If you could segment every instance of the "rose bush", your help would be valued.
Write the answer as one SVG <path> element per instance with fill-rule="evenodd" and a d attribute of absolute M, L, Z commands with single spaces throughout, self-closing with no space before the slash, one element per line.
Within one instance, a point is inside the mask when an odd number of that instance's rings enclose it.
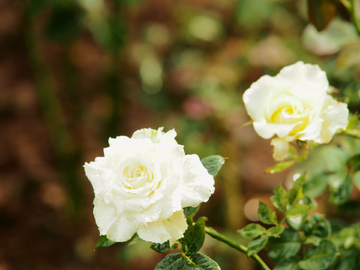
<path fill-rule="evenodd" d="M 263 76 L 246 90 L 243 96 L 243 99 L 247 112 L 253 121 L 253 125 L 256 132 L 262 137 L 266 139 L 276 136 L 271 142 L 274 147 L 274 158 L 277 160 L 283 160 L 288 156 L 289 142 L 295 140 L 302 140 L 300 141 L 312 140 L 318 143 L 329 143 L 337 129 L 345 129 L 348 122 L 348 109 L 345 103 L 338 102 L 331 97 L 327 92 L 329 89 L 329 84 L 325 72 L 320 69 L 317 65 L 304 64 L 302 61 L 297 63 L 283 68 L 277 76 L 273 77 L 267 75 Z"/>
<path fill-rule="evenodd" d="M 187 227 L 186 220 L 182 209 L 189 206 L 197 206 L 202 202 L 206 202 L 214 191 L 214 180 L 204 167 L 197 155 L 185 155 L 182 145 L 178 144 L 175 139 L 176 133 L 173 129 L 165 133 L 159 128 L 158 130 L 148 129 L 142 129 L 135 132 L 132 137 L 120 136 L 114 139 L 109 139 L 109 147 L 104 149 L 104 157 L 97 157 L 94 162 L 84 163 L 85 171 L 94 189 L 95 194 L 94 205 L 94 216 L 101 235 L 105 235 L 110 239 L 117 242 L 127 241 L 136 233 L 144 240 L 159 243 L 169 240 L 173 242 L 182 237 Z"/>

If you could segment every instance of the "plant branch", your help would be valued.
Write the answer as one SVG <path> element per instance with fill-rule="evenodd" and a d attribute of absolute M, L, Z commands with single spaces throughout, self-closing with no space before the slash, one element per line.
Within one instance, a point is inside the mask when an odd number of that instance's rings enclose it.
<path fill-rule="evenodd" d="M 357 32 L 359 36 L 360 34 L 360 21 L 358 20 L 356 12 L 357 12 L 355 5 L 356 5 L 356 1 L 359 1 L 357 0 L 351 0 L 351 7 L 349 11 Z"/>
<path fill-rule="evenodd" d="M 217 232 L 213 229 L 208 227 L 205 227 L 205 232 L 212 237 L 220 241 L 237 250 L 245 254 L 247 254 L 247 247 L 244 246 L 234 242 L 221 234 Z M 271 270 L 265 263 L 257 254 L 254 254 L 250 256 L 263 270 Z"/>

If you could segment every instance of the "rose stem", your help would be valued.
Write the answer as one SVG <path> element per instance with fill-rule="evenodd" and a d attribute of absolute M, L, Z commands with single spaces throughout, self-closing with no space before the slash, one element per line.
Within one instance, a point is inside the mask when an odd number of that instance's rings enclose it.
<path fill-rule="evenodd" d="M 212 237 L 222 242 L 239 251 L 245 254 L 247 254 L 247 250 L 248 250 L 245 246 L 238 244 L 229 239 L 217 232 L 213 229 L 208 227 L 205 227 L 205 232 Z M 250 256 L 263 270 L 271 270 L 265 263 L 257 254 L 254 254 Z"/>

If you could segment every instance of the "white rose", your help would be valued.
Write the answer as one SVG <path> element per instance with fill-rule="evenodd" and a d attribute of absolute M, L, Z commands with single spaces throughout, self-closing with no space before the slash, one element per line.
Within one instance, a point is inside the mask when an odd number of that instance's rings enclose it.
<path fill-rule="evenodd" d="M 204 167 L 197 155 L 185 155 L 182 145 L 178 144 L 175 139 L 176 133 L 173 129 L 164 134 L 161 127 L 157 130 L 145 129 L 136 131 L 131 138 L 120 136 L 114 139 L 109 139 L 109 147 L 104 149 L 104 157 L 97 157 L 94 162 L 84 164 L 86 174 L 92 184 L 95 193 L 94 206 L 94 216 L 101 235 L 105 235 L 110 239 L 118 242 L 127 241 L 137 232 L 141 239 L 153 242 L 162 243 L 168 240 L 173 242 L 182 237 L 187 227 L 186 219 L 183 213 L 183 207 L 196 206 L 202 202 L 206 202 L 214 191 L 214 180 Z"/>
<path fill-rule="evenodd" d="M 277 136 L 271 143 L 274 147 L 274 158 L 277 160 L 282 160 L 287 157 L 289 146 L 289 142 L 295 140 L 312 140 L 318 143 L 329 143 L 334 133 L 339 129 L 345 129 L 348 122 L 348 113 L 347 105 L 333 99 L 327 92 L 329 88 L 329 84 L 325 73 L 316 65 L 304 64 L 302 61 L 297 63 L 283 68 L 277 76 L 273 77 L 267 75 L 263 76 L 246 90 L 243 96 L 243 100 L 247 111 L 253 121 L 253 125 L 256 132 L 263 138 L 267 139 Z"/>

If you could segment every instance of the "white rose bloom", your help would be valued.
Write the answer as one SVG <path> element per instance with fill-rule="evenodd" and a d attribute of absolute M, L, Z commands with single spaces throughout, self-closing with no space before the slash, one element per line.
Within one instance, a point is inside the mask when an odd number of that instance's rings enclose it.
<path fill-rule="evenodd" d="M 168 240 L 172 243 L 182 237 L 187 227 L 186 219 L 183 213 L 183 207 L 196 206 L 202 202 L 206 202 L 214 191 L 214 179 L 207 171 L 197 155 L 185 155 L 182 145 L 178 144 L 175 139 L 176 133 L 173 129 L 164 134 L 161 127 L 157 130 L 145 129 L 136 131 L 131 138 L 120 136 L 114 139 L 109 139 L 109 147 L 104 149 L 104 157 L 97 157 L 94 162 L 84 164 L 86 174 L 92 184 L 95 193 L 94 206 L 94 216 L 101 235 L 106 235 L 109 239 L 119 242 L 127 241 L 137 232 L 141 239 L 153 242 L 162 243 Z"/>
<path fill-rule="evenodd" d="M 304 64 L 303 62 L 299 62 L 283 68 L 277 76 L 273 77 L 267 75 L 263 76 L 246 90 L 243 96 L 243 100 L 247 111 L 253 121 L 253 125 L 256 132 L 263 138 L 267 139 L 277 136 L 271 143 L 274 147 L 274 158 L 281 161 L 287 157 L 289 146 L 289 142 L 295 140 L 312 140 L 318 143 L 329 143 L 334 133 L 339 129 L 346 129 L 348 121 L 348 109 L 345 103 L 338 102 L 328 95 L 329 84 L 325 72 L 321 70 L 317 65 Z"/>

